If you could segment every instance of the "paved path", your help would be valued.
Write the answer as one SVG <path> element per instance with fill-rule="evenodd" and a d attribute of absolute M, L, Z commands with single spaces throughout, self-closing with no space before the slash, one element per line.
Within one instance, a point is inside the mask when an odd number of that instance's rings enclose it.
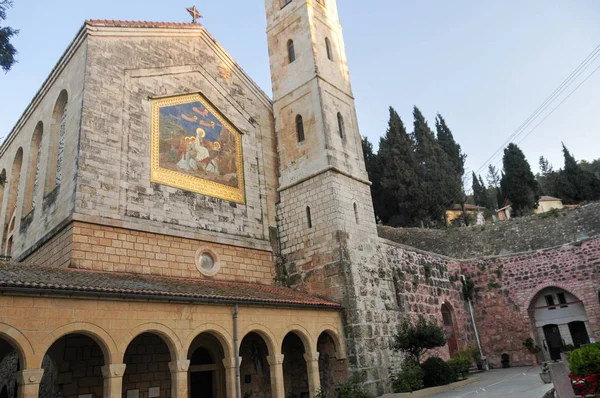
<path fill-rule="evenodd" d="M 544 394 L 552 388 L 552 384 L 544 384 L 539 377 L 540 370 L 539 366 L 532 368 L 521 368 L 499 369 L 472 375 L 472 377 L 477 377 L 480 381 L 458 389 L 433 396 L 432 398 L 501 398 L 542 398 Z"/>

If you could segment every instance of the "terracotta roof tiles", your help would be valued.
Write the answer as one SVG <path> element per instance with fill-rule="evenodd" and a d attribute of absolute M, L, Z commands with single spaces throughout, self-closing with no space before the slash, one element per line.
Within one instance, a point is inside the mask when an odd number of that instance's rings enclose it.
<path fill-rule="evenodd" d="M 23 293 L 60 293 L 102 296 L 110 296 L 150 298 L 178 301 L 192 301 L 226 303 L 244 303 L 279 306 L 342 309 L 341 305 L 288 288 L 248 283 L 179 278 L 111 272 L 100 272 L 58 267 L 12 264 L 0 264 L 0 292 L 17 291 Z"/>

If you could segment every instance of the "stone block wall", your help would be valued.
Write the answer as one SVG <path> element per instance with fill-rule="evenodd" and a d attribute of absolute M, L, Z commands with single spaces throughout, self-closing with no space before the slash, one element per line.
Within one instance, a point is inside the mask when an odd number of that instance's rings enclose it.
<path fill-rule="evenodd" d="M 9 135 L 0 147 L 0 173 L 5 173 L 8 182 L 0 189 L 0 239 L 3 250 L 6 245 L 7 232 L 6 228 L 13 210 L 15 217 L 12 257 L 18 261 L 34 246 L 40 245 L 49 238 L 49 234 L 68 218 L 74 207 L 75 193 L 75 182 L 77 171 L 77 154 L 79 137 L 87 45 L 76 38 L 73 45 L 61 59 L 47 80 L 42 86 Z M 48 167 L 53 146 L 57 148 L 57 156 L 61 158 L 59 164 L 61 168 L 59 185 L 50 192 L 45 192 L 45 182 L 48 175 L 55 172 Z M 54 110 L 63 92 L 68 96 L 66 113 L 63 120 L 54 120 Z M 60 135 L 54 136 L 50 133 L 53 128 L 60 128 L 56 123 L 64 125 L 63 145 L 59 145 Z M 21 149 L 22 153 L 20 173 L 13 176 L 13 163 Z M 41 134 L 39 150 L 35 151 L 34 134 Z"/>
<path fill-rule="evenodd" d="M 465 259 L 488 256 L 504 255 L 548 248 L 574 242 L 583 234 L 589 237 L 600 236 L 600 202 L 590 204 L 574 209 L 566 209 L 557 213 L 536 215 L 523 218 L 514 218 L 508 221 L 464 228 L 456 228 L 444 230 L 409 228 L 378 227 L 379 235 L 384 238 L 409 246 L 458 259 Z"/>
<path fill-rule="evenodd" d="M 135 273 L 188 278 L 207 278 L 198 271 L 195 263 L 196 251 L 201 248 L 212 249 L 221 265 L 221 270 L 210 279 L 268 284 L 273 284 L 275 279 L 275 269 L 270 248 L 257 249 L 247 246 L 236 246 L 216 241 L 202 241 L 194 239 L 133 230 L 75 221 L 63 229 L 51 240 L 23 262 L 40 265 L 63 266 L 98 271 Z"/>
<path fill-rule="evenodd" d="M 157 336 L 153 334 L 142 334 L 134 339 L 128 347 L 125 353 L 124 361 L 127 365 L 123 379 L 123 393 L 126 394 L 128 390 L 139 390 L 139 398 L 149 398 L 149 389 L 158 387 L 160 390 L 160 397 L 171 397 L 171 374 L 169 369 L 170 355 L 168 346 Z"/>
<path fill-rule="evenodd" d="M 600 239 L 592 239 L 584 242 L 574 243 L 558 247 L 510 256 L 486 258 L 479 260 L 461 262 L 461 272 L 473 279 L 478 289 L 474 302 L 477 322 L 485 352 L 491 365 L 499 367 L 502 353 L 508 353 L 514 365 L 526 365 L 534 363 L 535 359 L 523 348 L 523 342 L 529 337 L 536 338 L 528 310 L 537 294 L 545 288 L 553 286 L 566 290 L 582 301 L 589 319 L 596 340 L 600 340 Z"/>
<path fill-rule="evenodd" d="M 60 230 L 48 241 L 43 244 L 38 248 L 32 247 L 33 252 L 22 261 L 27 264 L 27 263 L 37 265 L 47 265 L 54 266 L 67 267 L 72 263 L 73 235 L 73 224 L 70 222 L 67 226 Z"/>
<path fill-rule="evenodd" d="M 459 269 L 459 263 L 455 260 L 405 247 L 382 239 L 374 239 L 352 244 L 349 251 L 353 254 L 353 283 L 356 288 L 355 307 L 346 310 L 346 332 L 349 349 L 349 358 L 354 369 L 366 372 L 371 389 L 379 395 L 390 391 L 389 378 L 391 369 L 399 370 L 403 357 L 391 348 L 395 335 L 402 320 L 407 317 L 415 320 L 421 315 L 443 326 L 441 308 L 444 301 L 452 308 L 454 325 L 457 332 L 459 350 L 476 343 L 469 316 L 468 308 L 461 295 L 462 284 L 451 276 Z M 444 347 L 429 354 L 449 358 L 448 348 Z"/>
<path fill-rule="evenodd" d="M 164 234 L 201 232 L 205 235 L 227 237 L 241 241 L 260 240 L 268 243 L 270 226 L 275 226 L 276 176 L 277 162 L 271 102 L 241 70 L 205 30 L 199 27 L 150 31 L 112 28 L 101 34 L 92 34 L 88 40 L 88 66 L 86 76 L 76 207 L 76 213 L 101 219 L 102 224 L 117 220 L 137 225 L 138 229 L 160 228 Z M 150 179 L 151 98 L 192 93 L 201 92 L 242 134 L 245 187 L 245 204 L 235 203 L 152 183 Z"/>

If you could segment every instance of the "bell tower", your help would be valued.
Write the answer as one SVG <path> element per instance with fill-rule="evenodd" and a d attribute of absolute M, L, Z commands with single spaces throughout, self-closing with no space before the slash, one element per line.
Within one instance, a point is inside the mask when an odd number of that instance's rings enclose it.
<path fill-rule="evenodd" d="M 370 192 L 370 183 L 366 172 L 343 39 L 335 0 L 266 0 L 267 28 L 273 91 L 275 124 L 280 164 L 280 200 L 278 212 L 278 225 L 282 255 L 291 285 L 348 305 L 347 299 L 354 294 L 347 290 L 351 281 L 352 241 L 358 242 L 377 234 Z"/>
<path fill-rule="evenodd" d="M 341 28 L 335 0 L 266 0 L 267 31 L 273 91 L 275 126 L 278 145 L 280 199 L 277 210 L 280 256 L 288 284 L 313 294 L 340 302 L 345 308 L 345 331 L 349 365 L 356 370 L 367 370 L 373 374 L 373 364 L 379 361 L 372 347 L 374 337 L 368 329 L 368 316 L 364 309 L 370 306 L 363 302 L 360 281 L 366 265 L 375 261 L 372 254 L 378 240 L 368 177 L 365 166 Z M 379 377 L 369 375 L 369 379 L 373 380 Z"/>

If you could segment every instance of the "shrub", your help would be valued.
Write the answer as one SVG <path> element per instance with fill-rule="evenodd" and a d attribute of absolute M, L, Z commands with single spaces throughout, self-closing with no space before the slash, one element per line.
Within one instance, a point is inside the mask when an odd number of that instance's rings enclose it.
<path fill-rule="evenodd" d="M 456 380 L 460 378 L 466 378 L 468 374 L 472 363 L 470 359 L 464 358 L 454 358 L 446 362 L 448 363 L 454 374 Z"/>
<path fill-rule="evenodd" d="M 464 349 L 456 351 L 452 358 L 457 358 L 466 359 L 471 362 L 475 362 L 479 369 L 483 367 L 483 361 L 478 346 L 471 345 Z"/>
<path fill-rule="evenodd" d="M 571 371 L 574 376 L 585 377 L 591 374 L 600 374 L 600 343 L 596 343 L 575 350 L 569 355 L 568 360 Z"/>
<path fill-rule="evenodd" d="M 538 346 L 534 344 L 534 340 L 530 337 L 524 341 L 523 345 L 530 353 L 535 354 L 539 353 L 541 350 L 542 349 Z"/>
<path fill-rule="evenodd" d="M 364 378 L 359 375 L 355 374 L 344 384 L 340 388 L 338 398 L 373 398 L 372 394 L 367 391 L 364 386 Z"/>
<path fill-rule="evenodd" d="M 444 328 L 431 321 L 427 321 L 423 316 L 419 316 L 418 320 L 414 325 L 406 318 L 400 326 L 398 333 L 396 334 L 393 348 L 408 355 L 413 360 L 419 363 L 421 357 L 427 350 L 445 345 L 447 341 Z"/>
<path fill-rule="evenodd" d="M 452 370 L 448 364 L 438 357 L 430 357 L 421 366 L 424 372 L 423 383 L 426 388 L 445 385 L 452 383 L 454 380 L 454 375 Z"/>
<path fill-rule="evenodd" d="M 392 376 L 392 388 L 395 393 L 412 392 L 423 388 L 423 378 L 424 376 L 422 368 L 415 362 L 411 360 L 406 360 L 399 372 Z"/>

